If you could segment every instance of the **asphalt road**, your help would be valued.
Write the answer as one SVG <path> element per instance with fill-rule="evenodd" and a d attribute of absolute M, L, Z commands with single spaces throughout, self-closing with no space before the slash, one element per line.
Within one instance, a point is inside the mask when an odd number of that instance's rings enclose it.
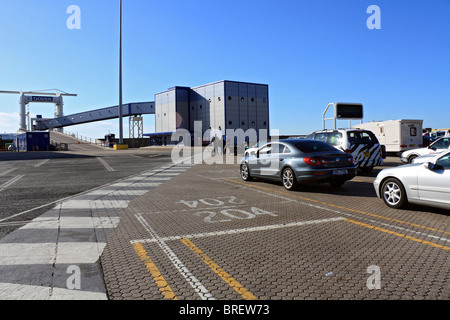
<path fill-rule="evenodd" d="M 51 133 L 51 139 L 60 143 L 68 143 L 69 151 L 19 153 L 15 152 L 0 152 L 0 238 L 13 231 L 25 223 L 42 214 L 61 200 L 138 173 L 153 168 L 170 161 L 170 150 L 166 148 L 156 149 L 139 149 L 123 151 L 114 151 L 110 149 L 83 142 L 69 136 L 57 133 Z"/>

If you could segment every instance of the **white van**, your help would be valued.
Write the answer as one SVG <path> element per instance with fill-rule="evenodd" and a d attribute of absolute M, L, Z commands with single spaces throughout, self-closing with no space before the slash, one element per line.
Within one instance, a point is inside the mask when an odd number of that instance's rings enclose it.
<path fill-rule="evenodd" d="M 375 166 L 381 166 L 383 163 L 383 149 L 375 135 L 370 130 L 356 129 L 326 129 L 324 130 L 316 131 L 306 137 L 306 139 L 310 139 L 319 140 L 328 143 L 341 150 L 352 155 L 356 166 L 364 172 L 371 172 Z"/>
<path fill-rule="evenodd" d="M 402 119 L 398 120 L 376 121 L 364 123 L 353 126 L 355 128 L 363 129 L 372 131 L 379 141 L 381 145 L 385 146 L 386 152 L 398 155 L 407 150 L 419 148 L 423 146 L 422 130 L 423 120 L 415 120 Z"/>

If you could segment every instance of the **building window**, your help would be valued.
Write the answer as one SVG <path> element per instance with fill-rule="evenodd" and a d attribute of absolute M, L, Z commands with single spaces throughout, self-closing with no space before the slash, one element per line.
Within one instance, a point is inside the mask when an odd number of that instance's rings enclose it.
<path fill-rule="evenodd" d="M 232 125 L 232 121 L 229 121 L 228 124 L 231 125 Z"/>
<path fill-rule="evenodd" d="M 268 124 L 267 123 L 265 120 L 263 123 L 264 126 Z"/>
<path fill-rule="evenodd" d="M 232 99 L 231 96 L 228 96 L 228 100 L 231 100 Z"/>
<path fill-rule="evenodd" d="M 202 109 L 202 105 L 200 105 L 199 108 Z"/>

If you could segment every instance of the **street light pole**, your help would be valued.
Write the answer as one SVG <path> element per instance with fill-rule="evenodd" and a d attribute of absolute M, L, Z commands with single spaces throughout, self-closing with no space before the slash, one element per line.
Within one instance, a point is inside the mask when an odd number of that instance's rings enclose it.
<path fill-rule="evenodd" d="M 120 16 L 119 29 L 120 27 L 119 34 L 119 144 L 123 145 L 123 125 L 122 104 L 122 0 L 120 0 Z"/>

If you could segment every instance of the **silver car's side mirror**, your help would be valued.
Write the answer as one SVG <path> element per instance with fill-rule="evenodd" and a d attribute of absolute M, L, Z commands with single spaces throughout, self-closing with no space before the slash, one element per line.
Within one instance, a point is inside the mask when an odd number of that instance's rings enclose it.
<path fill-rule="evenodd" d="M 426 169 L 433 170 L 434 166 L 435 165 L 431 162 L 426 162 L 423 164 Z"/>

